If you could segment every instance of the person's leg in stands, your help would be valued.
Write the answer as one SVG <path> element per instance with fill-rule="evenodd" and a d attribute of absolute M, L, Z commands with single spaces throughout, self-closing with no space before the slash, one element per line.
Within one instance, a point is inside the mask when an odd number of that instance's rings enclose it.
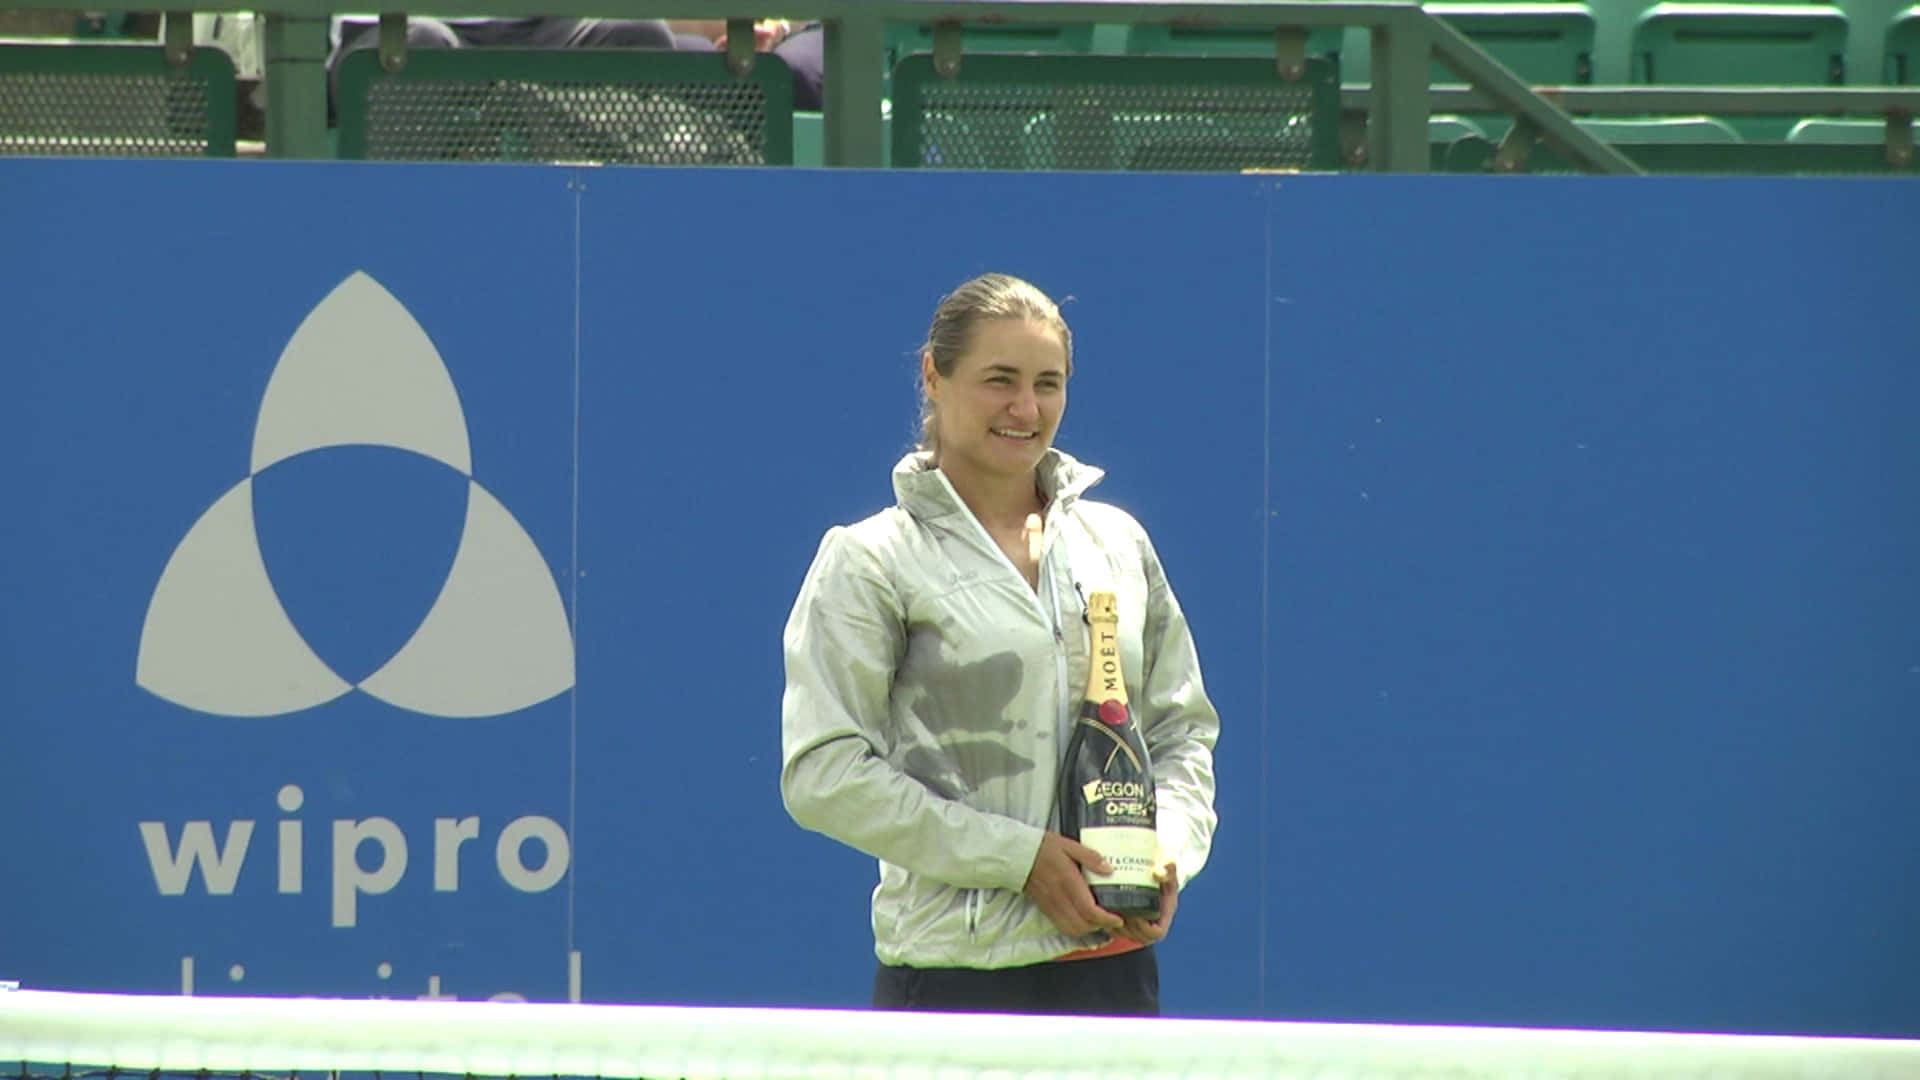
<path fill-rule="evenodd" d="M 605 19 L 543 18 L 537 20 L 530 44 L 539 47 L 592 47 L 653 49 L 672 50 L 676 45 L 676 35 L 663 19 Z"/>
<path fill-rule="evenodd" d="M 792 33 L 774 48 L 773 52 L 789 65 L 793 75 L 794 107 L 800 110 L 816 111 L 822 108 L 824 75 L 824 29 L 818 22 L 808 24 Z"/>

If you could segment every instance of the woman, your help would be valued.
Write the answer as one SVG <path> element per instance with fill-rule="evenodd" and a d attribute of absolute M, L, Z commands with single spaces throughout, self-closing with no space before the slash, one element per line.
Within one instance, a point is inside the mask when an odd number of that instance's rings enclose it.
<path fill-rule="evenodd" d="M 967 282 L 940 302 L 921 356 L 923 444 L 892 472 L 897 505 L 858 523 L 827 531 L 786 625 L 782 793 L 794 820 L 879 858 L 881 879 L 873 895 L 877 1007 L 969 1011 L 1158 1015 L 1158 972 L 1152 946 L 1170 930 L 1180 887 L 1202 868 L 1215 824 L 1211 757 L 1219 721 L 1204 691 L 1187 625 L 1144 529 L 1122 510 L 1083 497 L 1103 473 L 1053 448 L 1072 369 L 1071 334 L 1056 305 L 1033 285 L 1007 275 L 989 274 Z M 1127 687 L 1140 719 L 1156 780 L 1163 897 L 1159 919 L 1122 918 L 1095 905 L 1083 868 L 1107 872 L 1099 854 L 1051 830 L 1057 773 L 1088 669 L 1084 595 L 1104 589 L 1118 595 Z"/>

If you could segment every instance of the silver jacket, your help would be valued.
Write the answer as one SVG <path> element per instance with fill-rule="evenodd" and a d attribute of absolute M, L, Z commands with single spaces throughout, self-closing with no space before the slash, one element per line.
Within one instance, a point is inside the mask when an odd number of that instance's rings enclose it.
<path fill-rule="evenodd" d="M 924 453 L 907 455 L 893 470 L 896 506 L 825 534 L 785 626 L 782 795 L 795 821 L 880 859 L 880 880 L 872 899 L 872 924 L 879 961 L 921 967 L 999 968 L 1044 961 L 1106 939 L 1063 935 L 1021 891 L 1054 812 L 1057 776 L 1070 724 L 1086 686 L 1088 649 L 1083 597 L 1101 589 L 1117 593 L 1127 688 L 1148 745 L 1157 791 L 1159 843 L 1185 884 L 1207 860 L 1215 824 L 1212 756 L 1219 720 L 1205 693 L 1188 626 L 1145 531 L 1126 511 L 1082 497 L 1103 472 L 1050 449 L 1038 469 L 1039 488 L 1048 498 L 1037 594 Z"/>

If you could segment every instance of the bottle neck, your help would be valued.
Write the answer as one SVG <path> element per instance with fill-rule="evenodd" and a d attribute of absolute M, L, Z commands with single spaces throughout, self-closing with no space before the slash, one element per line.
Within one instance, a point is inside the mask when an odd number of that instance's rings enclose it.
<path fill-rule="evenodd" d="M 1126 686 L 1121 661 L 1118 619 L 1094 617 L 1089 620 L 1090 634 L 1089 670 L 1086 699 L 1097 702 L 1116 701 L 1123 705 L 1127 703 Z"/>

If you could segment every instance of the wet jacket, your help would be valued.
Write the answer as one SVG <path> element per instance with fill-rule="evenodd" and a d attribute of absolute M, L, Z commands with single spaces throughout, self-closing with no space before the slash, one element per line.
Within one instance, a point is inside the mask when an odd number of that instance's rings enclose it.
<path fill-rule="evenodd" d="M 871 903 L 876 952 L 882 963 L 927 967 L 997 968 L 1044 961 L 1106 940 L 1065 935 L 1021 892 L 1045 831 L 1055 822 L 1054 793 L 1070 724 L 1087 684 L 1088 650 L 1083 596 L 1102 589 L 1117 592 L 1127 690 L 1142 726 L 1155 778 L 1159 842 L 1186 882 L 1205 864 L 1214 830 L 1212 752 L 1219 720 L 1205 693 L 1189 630 L 1146 532 L 1124 510 L 1083 497 L 1104 473 L 1050 449 L 1036 474 L 1046 505 L 1038 590 L 1030 586 L 926 454 L 910 454 L 894 468 L 895 506 L 825 534 L 785 627 L 782 795 L 795 821 L 880 859 L 880 879 Z"/>

